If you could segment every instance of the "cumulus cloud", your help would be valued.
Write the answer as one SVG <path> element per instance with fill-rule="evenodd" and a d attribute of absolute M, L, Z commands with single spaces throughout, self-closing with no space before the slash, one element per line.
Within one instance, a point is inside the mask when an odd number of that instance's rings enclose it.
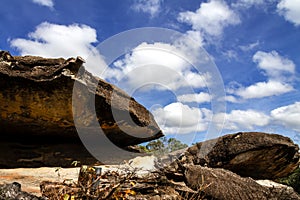
<path fill-rule="evenodd" d="M 55 7 L 54 6 L 54 4 L 53 0 L 32 0 L 32 2 L 37 4 L 51 8 Z"/>
<path fill-rule="evenodd" d="M 177 100 L 181 102 L 189 103 L 193 102 L 200 103 L 210 102 L 211 100 L 211 95 L 209 93 L 201 92 L 197 94 L 187 94 L 181 95 L 177 97 Z"/>
<path fill-rule="evenodd" d="M 259 68 L 265 71 L 267 76 L 271 79 L 280 79 L 284 76 L 290 75 L 295 73 L 295 64 L 290 60 L 280 55 L 275 51 L 267 52 L 259 51 L 255 53 L 253 57 L 253 61 L 257 63 Z"/>
<path fill-rule="evenodd" d="M 258 127 L 264 127 L 268 125 L 272 122 L 273 118 L 266 114 L 262 112 L 255 110 L 250 109 L 246 110 L 233 110 L 229 113 L 216 113 L 212 119 L 212 111 L 205 108 L 201 108 L 191 107 L 179 102 L 175 102 L 177 103 L 172 103 L 162 108 L 158 108 L 152 111 L 152 112 L 155 117 L 155 119 L 159 125 L 166 134 L 183 134 L 200 132 L 207 131 L 209 125 L 213 120 L 215 125 L 219 128 L 223 128 L 223 130 L 238 131 L 242 130 L 247 131 L 255 130 Z M 225 123 L 222 122 L 225 118 Z"/>
<path fill-rule="evenodd" d="M 259 127 L 264 127 L 270 125 L 274 126 L 275 125 L 281 125 L 287 128 L 295 131 L 300 132 L 300 102 L 295 102 L 295 103 L 274 109 L 267 114 L 259 111 L 250 109 L 246 110 L 233 110 L 228 113 L 220 113 L 216 114 L 215 119 L 217 122 L 219 118 L 221 119 L 225 118 L 225 123 L 223 127 L 224 130 L 239 131 L 243 130 L 246 131 L 250 131 L 254 130 Z M 220 127 L 223 124 L 219 124 Z"/>
<path fill-rule="evenodd" d="M 288 21 L 292 23 L 296 26 L 299 26 L 300 24 L 300 4 L 299 0 L 281 0 L 277 5 L 277 12 L 281 15 Z"/>
<path fill-rule="evenodd" d="M 47 57 L 62 57 L 66 58 L 71 57 L 75 57 L 79 55 L 85 59 L 89 58 L 90 63 L 87 63 L 87 66 L 92 72 L 97 73 L 103 70 L 106 66 L 100 55 L 97 50 L 92 44 L 97 42 L 96 30 L 86 25 L 79 24 L 63 25 L 55 24 L 44 22 L 37 26 L 35 31 L 28 34 L 28 39 L 21 38 L 17 38 L 10 41 L 11 46 L 19 50 L 22 55 L 33 55 Z"/>
<path fill-rule="evenodd" d="M 190 11 L 180 13 L 178 19 L 180 22 L 184 22 L 192 26 L 193 30 L 200 31 L 200 32 L 210 36 L 220 36 L 222 33 L 224 28 L 230 25 L 239 24 L 240 20 L 237 14 L 232 10 L 229 7 L 224 1 L 212 0 L 205 3 L 201 3 L 200 8 L 194 12 Z"/>
<path fill-rule="evenodd" d="M 161 0 L 136 0 L 134 4 L 132 6 L 133 10 L 137 11 L 138 12 L 142 12 L 150 14 L 152 18 L 153 17 L 155 16 L 160 12 L 161 6 Z"/>
<path fill-rule="evenodd" d="M 282 125 L 286 127 L 300 132 L 300 102 L 296 102 L 293 104 L 289 105 L 280 107 L 275 109 L 271 111 L 271 116 L 276 122 L 277 123 Z"/>
<path fill-rule="evenodd" d="M 249 86 L 245 88 L 240 88 L 236 91 L 236 95 L 240 96 L 245 99 L 264 98 L 262 97 L 276 96 L 289 92 L 293 91 L 294 89 L 291 85 L 283 83 L 276 81 L 270 81 L 266 82 L 259 82 Z"/>
<path fill-rule="evenodd" d="M 225 123 L 223 127 L 224 129 L 229 130 L 253 130 L 257 127 L 262 127 L 268 125 L 270 122 L 271 118 L 267 115 L 261 112 L 254 110 L 248 109 L 250 110 L 233 110 L 229 113 L 221 113 L 217 114 L 216 119 L 225 117 Z"/>
<path fill-rule="evenodd" d="M 28 34 L 29 39 L 16 38 L 11 41 L 11 45 L 19 50 L 23 54 L 32 54 L 36 55 L 57 57 L 59 56 L 68 57 L 76 55 L 79 53 L 82 55 L 88 55 L 92 47 L 91 43 L 97 42 L 96 35 L 96 30 L 90 27 L 85 25 L 73 24 L 68 26 L 48 23 L 49 22 L 44 22 L 36 27 L 35 31 Z"/>
<path fill-rule="evenodd" d="M 253 62 L 257 63 L 257 67 L 266 75 L 267 79 L 266 81 L 260 82 L 255 83 L 246 87 L 242 86 L 243 85 L 238 85 L 234 88 L 229 89 L 227 92 L 241 97 L 247 99 L 262 98 L 272 96 L 276 96 L 293 91 L 294 87 L 292 86 L 292 82 L 294 79 L 295 70 L 295 66 L 294 62 L 280 55 L 275 51 L 267 52 L 257 51 L 252 58 Z"/>
<path fill-rule="evenodd" d="M 174 45 L 177 49 L 184 53 L 184 56 L 190 60 L 190 61 L 195 63 L 198 60 L 202 59 L 208 56 L 203 56 L 201 53 L 201 49 L 204 44 L 203 38 L 200 32 L 190 30 L 185 33 L 179 38 L 176 41 L 175 39 Z"/>
<path fill-rule="evenodd" d="M 206 131 L 208 124 L 208 120 L 211 114 L 209 110 L 204 108 L 202 109 L 194 107 L 190 107 L 186 105 L 179 102 L 175 102 L 168 105 L 164 107 L 153 110 L 153 114 L 155 117 L 155 119 L 166 135 L 167 134 L 184 134 L 188 133 Z"/>
<path fill-rule="evenodd" d="M 178 47 L 176 44 L 156 43 L 150 44 L 146 43 L 142 43 L 132 50 L 130 54 L 124 55 L 126 57 L 113 63 L 115 67 L 108 76 L 111 81 L 118 85 L 121 85 L 128 92 L 132 91 L 145 85 L 146 84 L 152 85 L 152 87 L 144 87 L 144 89 L 156 89 L 163 90 L 168 89 L 174 91 L 185 87 L 194 88 L 200 88 L 207 87 L 211 82 L 211 77 L 209 73 L 203 73 L 195 71 L 189 62 L 187 62 L 185 58 L 193 57 L 191 55 L 187 55 L 185 51 L 182 51 L 182 42 Z M 187 51 L 188 54 L 191 51 Z"/>

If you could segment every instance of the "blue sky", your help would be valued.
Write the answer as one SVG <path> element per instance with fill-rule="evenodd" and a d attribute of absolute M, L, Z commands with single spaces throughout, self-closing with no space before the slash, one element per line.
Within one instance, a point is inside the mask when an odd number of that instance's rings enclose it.
<path fill-rule="evenodd" d="M 108 67 L 107 74 L 96 74 L 132 94 L 137 100 L 151 110 L 160 126 L 166 135 L 180 139 L 187 143 L 198 141 L 211 137 L 207 132 L 213 121 L 220 134 L 233 133 L 239 131 L 262 131 L 282 134 L 300 141 L 300 86 L 299 82 L 300 62 L 300 0 L 213 0 L 209 1 L 193 0 L 84 0 L 3 0 L 0 10 L 0 49 L 8 50 L 15 55 L 38 55 L 48 57 L 74 57 L 79 55 L 92 63 L 89 68 L 94 73 Z M 180 32 L 182 37 L 170 43 L 146 41 L 136 45 L 131 51 L 108 65 L 97 47 L 105 40 L 124 31 L 145 27 L 154 27 L 165 28 Z M 212 72 L 199 71 L 177 56 L 179 55 L 199 63 L 199 56 L 204 48 L 209 55 L 211 60 L 221 77 L 225 95 L 223 101 L 211 90 L 216 82 L 220 83 Z M 226 110 L 215 111 L 211 103 L 215 100 L 221 104 L 226 103 Z M 148 66 L 139 70 L 139 66 Z M 146 81 L 155 83 L 146 85 Z M 225 118 L 224 126 L 221 125 Z M 176 72 L 177 76 L 172 75 Z"/>

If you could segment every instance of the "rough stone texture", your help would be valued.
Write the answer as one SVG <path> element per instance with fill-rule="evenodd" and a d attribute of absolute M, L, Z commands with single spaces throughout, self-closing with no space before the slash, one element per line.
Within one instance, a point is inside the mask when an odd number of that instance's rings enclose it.
<path fill-rule="evenodd" d="M 8 184 L 0 185 L 0 199 L 9 200 L 14 200 L 18 199 L 27 200 L 46 200 L 46 198 L 40 197 L 38 197 L 34 195 L 30 194 L 26 192 L 21 191 L 21 184 L 20 184 L 16 182 L 11 183 L 13 184 Z"/>
<path fill-rule="evenodd" d="M 285 199 L 294 200 L 299 200 L 300 198 L 298 194 L 290 187 L 271 187 L 263 186 L 259 184 L 251 178 L 243 178 L 232 172 L 223 169 L 203 167 L 201 166 L 189 165 L 191 166 L 186 166 L 185 174 L 186 182 L 188 186 L 195 190 L 201 191 L 205 197 L 202 199 L 226 200 L 228 199 L 243 200 L 287 200 Z"/>
<path fill-rule="evenodd" d="M 255 179 L 269 179 L 274 180 L 280 177 L 285 177 L 296 169 L 299 164 L 299 147 L 288 138 L 277 134 L 269 134 L 257 132 L 243 132 L 239 133 L 226 135 L 219 138 L 198 143 L 190 148 L 180 157 L 179 162 L 173 163 L 173 171 L 180 170 L 180 166 L 186 164 L 191 164 L 211 167 L 212 168 L 222 168 L 227 169 L 240 175 L 246 177 L 251 177 Z"/>
<path fill-rule="evenodd" d="M 84 61 L 80 57 L 67 59 L 49 59 L 32 56 L 11 56 L 8 52 L 0 51 L 0 58 L 0 139 L 0 167 L 26 167 L 49 166 L 69 166 L 72 160 L 80 160 L 87 164 L 92 163 L 96 161 L 82 145 L 74 125 L 74 119 L 80 128 L 92 135 L 101 127 L 106 137 L 118 146 L 122 148 L 158 138 L 163 135 L 150 112 L 120 89 L 92 75 L 81 67 Z M 74 83 L 80 89 L 75 91 L 73 101 L 72 96 Z M 97 116 L 93 118 L 93 110 Z M 96 142 L 92 137 L 91 141 Z M 95 105 L 90 105 L 91 101 Z M 112 114 L 117 112 L 117 116 Z"/>

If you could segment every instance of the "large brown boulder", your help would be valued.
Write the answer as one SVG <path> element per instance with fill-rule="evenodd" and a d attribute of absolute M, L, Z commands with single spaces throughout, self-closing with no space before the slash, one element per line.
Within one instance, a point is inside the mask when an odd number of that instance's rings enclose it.
<path fill-rule="evenodd" d="M 0 51 L 0 142 L 0 166 L 6 167 L 49 166 L 65 166 L 75 160 L 91 163 L 96 161 L 82 145 L 76 130 L 92 135 L 98 134 L 100 126 L 105 138 L 107 138 L 117 146 L 122 148 L 159 138 L 163 135 L 150 112 L 120 89 L 112 85 L 84 70 L 82 66 L 84 61 L 79 57 L 75 59 L 71 58 L 66 60 L 62 58 L 53 59 L 31 56 L 11 56 L 8 52 Z M 92 137 L 91 141 L 97 145 L 102 143 Z M 74 120 L 78 126 L 75 127 Z"/>
<path fill-rule="evenodd" d="M 299 164 L 299 149 L 298 145 L 294 144 L 291 139 L 277 134 L 269 134 L 258 132 L 242 132 L 234 134 L 226 135 L 219 138 L 198 143 L 187 149 L 182 157 L 181 156 L 177 162 L 173 163 L 173 167 L 172 171 L 180 170 L 180 166 L 187 164 L 191 164 L 205 166 L 213 168 L 222 168 L 227 169 L 240 175 L 246 177 L 251 177 L 257 179 L 269 179 L 274 180 L 281 177 L 285 177 L 296 169 Z"/>
<path fill-rule="evenodd" d="M 254 200 L 271 200 L 269 199 L 284 200 L 288 199 L 291 200 L 299 200 L 300 196 L 290 187 L 285 186 L 275 187 L 269 187 L 261 185 L 251 178 L 244 178 L 234 173 L 227 170 L 216 168 L 211 168 L 193 165 L 188 165 L 190 166 L 186 166 L 185 175 L 187 185 L 193 189 L 202 193 L 202 199 L 225 200 L 231 199 Z"/>

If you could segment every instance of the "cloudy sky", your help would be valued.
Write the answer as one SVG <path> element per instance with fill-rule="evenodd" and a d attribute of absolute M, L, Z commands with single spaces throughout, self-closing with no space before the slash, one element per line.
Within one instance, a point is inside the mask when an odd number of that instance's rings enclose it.
<path fill-rule="evenodd" d="M 208 130 L 220 134 L 232 133 L 240 131 L 262 131 L 282 134 L 290 137 L 296 141 L 300 141 L 300 81 L 299 77 L 300 67 L 300 0 L 210 0 L 206 1 L 196 0 L 83 0 L 3 0 L 0 9 L 0 49 L 7 50 L 16 55 L 36 55 L 50 57 L 74 57 L 79 55 L 87 60 L 88 69 L 95 74 L 117 85 L 132 95 L 141 103 L 151 110 L 164 133 L 170 137 L 176 137 L 187 143 L 214 137 Z M 164 31 L 151 32 L 153 40 L 141 41 L 136 39 L 142 31 L 133 32 L 134 36 L 129 40 L 139 41 L 127 51 L 112 62 L 107 63 L 106 56 L 99 48 L 103 42 L 115 35 L 125 31 L 145 27 L 165 28 L 180 33 L 180 37 L 169 38 L 169 42 L 156 40 L 166 36 Z M 126 46 L 117 46 L 113 48 L 122 48 Z"/>

